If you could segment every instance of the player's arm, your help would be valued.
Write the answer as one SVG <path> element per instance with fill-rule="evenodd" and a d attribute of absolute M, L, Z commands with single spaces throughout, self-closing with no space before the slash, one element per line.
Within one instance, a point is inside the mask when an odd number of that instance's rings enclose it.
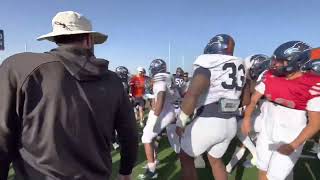
<path fill-rule="evenodd" d="M 154 77 L 153 88 L 155 96 L 154 112 L 154 113 L 156 120 L 159 116 L 163 108 L 165 100 L 166 95 L 167 85 L 166 79 L 167 77 L 161 74 L 159 74 Z"/>
<path fill-rule="evenodd" d="M 11 158 L 10 157 L 15 145 L 15 140 L 17 129 L 15 129 L 16 125 L 16 120 L 18 116 L 15 111 L 16 103 L 17 81 L 14 74 L 11 69 L 9 63 L 9 62 L 4 61 L 0 68 L 0 86 L 1 84 L 0 92 L 1 96 L 0 97 L 0 179 L 7 179 L 10 163 Z"/>
<path fill-rule="evenodd" d="M 123 93 L 122 91 L 122 96 L 120 98 L 120 103 L 119 103 L 117 108 L 118 110 L 115 117 L 115 128 L 117 132 L 120 146 L 120 157 L 121 155 L 120 163 L 119 174 L 124 175 L 128 175 L 132 173 L 132 170 L 134 166 L 137 159 L 138 151 L 138 134 L 136 126 L 136 122 L 133 110 L 128 97 L 122 87 Z"/>
<path fill-rule="evenodd" d="M 186 125 L 190 119 L 190 115 L 194 112 L 196 106 L 199 98 L 201 94 L 205 92 L 209 88 L 210 84 L 210 80 L 211 74 L 209 70 L 205 68 L 200 67 L 195 70 L 193 78 L 188 90 L 184 98 L 182 103 L 181 110 L 177 123 L 177 126 L 182 128 L 186 126 Z"/>
<path fill-rule="evenodd" d="M 154 127 L 158 120 L 163 108 L 165 100 L 166 94 L 167 85 L 166 82 L 166 77 L 162 75 L 156 75 L 154 78 L 154 82 L 153 87 L 154 93 L 156 96 L 154 102 L 153 112 L 149 113 L 148 120 L 147 124 L 150 124 L 150 126 Z"/>
<path fill-rule="evenodd" d="M 251 80 L 247 79 L 246 78 L 246 82 L 244 87 L 242 91 L 241 98 L 241 107 L 246 106 L 250 104 L 251 93 L 250 89 L 251 85 Z"/>
<path fill-rule="evenodd" d="M 154 112 L 155 115 L 158 116 L 159 116 L 162 111 L 164 105 L 166 94 L 166 92 L 165 91 L 162 91 L 158 92 L 155 103 Z"/>
<path fill-rule="evenodd" d="M 251 97 L 250 102 L 248 106 L 246 106 L 244 117 L 241 129 L 243 134 L 246 135 L 248 135 L 251 130 L 251 121 L 252 113 L 255 111 L 256 107 L 256 106 L 261 98 L 262 98 L 263 94 L 262 95 L 259 91 L 255 91 Z"/>
<path fill-rule="evenodd" d="M 289 144 L 285 144 L 281 145 L 278 149 L 278 153 L 279 152 L 285 155 L 290 155 L 294 150 L 298 148 L 309 139 L 312 138 L 315 134 L 319 132 L 320 128 L 320 97 L 315 97 L 308 101 L 306 109 L 308 114 L 309 121 L 307 125 L 293 141 Z"/>
<path fill-rule="evenodd" d="M 244 117 L 241 127 L 241 130 L 244 135 L 248 135 L 251 130 L 251 121 L 252 113 L 254 112 L 259 101 L 263 96 L 265 91 L 265 82 L 261 80 L 264 76 L 264 74 L 263 74 L 257 79 L 261 79 L 260 80 L 255 87 L 253 86 L 257 83 L 252 84 L 252 81 L 249 85 L 249 90 L 250 94 L 253 90 L 253 92 L 250 98 L 250 102 L 249 105 L 247 105 L 245 110 Z M 253 87 L 255 88 L 252 88 Z"/>

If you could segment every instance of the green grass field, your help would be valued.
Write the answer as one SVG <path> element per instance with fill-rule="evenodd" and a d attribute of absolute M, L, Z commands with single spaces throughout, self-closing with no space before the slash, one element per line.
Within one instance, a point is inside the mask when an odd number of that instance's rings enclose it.
<path fill-rule="evenodd" d="M 179 162 L 176 154 L 172 150 L 168 142 L 164 136 L 160 141 L 159 154 L 160 165 L 158 168 L 158 174 L 159 172 L 158 180 L 178 180 L 180 176 L 180 162 Z M 294 180 L 320 180 L 320 160 L 316 159 L 311 159 L 301 158 L 296 165 L 294 171 Z M 258 172 L 256 168 L 245 168 L 240 165 L 238 165 L 232 172 L 229 177 L 229 180 L 253 180 L 257 179 Z M 146 163 L 144 152 L 142 143 L 140 145 L 139 154 L 139 158 L 137 162 L 137 166 L 133 169 L 133 176 L 135 180 L 139 174 L 144 172 L 144 169 L 142 168 Z M 207 161 L 207 167 L 203 169 L 198 169 L 198 175 L 200 180 L 213 179 L 209 165 Z M 112 153 L 113 157 L 113 161 L 114 169 L 112 179 L 115 179 L 117 173 L 117 169 L 119 162 L 120 156 L 118 152 L 115 151 Z M 233 152 L 237 143 L 236 139 L 232 143 L 227 152 L 223 158 L 226 163 L 230 159 Z M 312 144 L 308 143 L 305 147 L 306 150 L 311 148 Z M 315 154 L 311 154 L 306 152 L 304 154 L 311 155 L 315 157 Z M 243 159 L 237 164 L 241 164 L 246 159 Z M 248 159 L 251 156 L 247 156 Z"/>
<path fill-rule="evenodd" d="M 159 151 L 158 156 L 160 161 L 160 165 L 158 167 L 158 180 L 178 180 L 180 176 L 180 169 L 181 171 L 180 163 L 177 156 L 170 147 L 165 135 L 160 141 Z M 300 158 L 294 169 L 294 180 L 320 180 L 320 160 L 316 159 Z M 240 165 L 238 165 L 232 172 L 229 177 L 229 180 L 253 180 L 257 179 L 257 168 L 245 168 Z M 139 155 L 138 160 L 136 166 L 133 171 L 133 179 L 137 179 L 138 175 L 146 170 L 142 168 L 146 163 L 145 155 L 144 153 L 143 144 L 139 144 Z M 113 170 L 112 179 L 116 179 L 117 174 L 120 160 L 120 155 L 118 151 L 113 151 L 112 154 Z M 207 161 L 207 167 L 202 169 L 198 169 L 199 180 L 206 180 L 213 179 L 209 165 Z M 234 140 L 229 147 L 226 154 L 223 158 L 224 162 L 228 162 L 235 148 L 238 143 L 237 140 Z M 315 154 L 309 153 L 308 150 L 312 147 L 312 143 L 308 142 L 305 146 L 304 155 L 310 155 L 315 157 Z M 14 174 L 13 170 L 10 170 L 9 180 L 14 180 Z M 242 159 L 239 164 L 244 161 L 246 159 Z M 246 157 L 249 158 L 249 156 Z"/>

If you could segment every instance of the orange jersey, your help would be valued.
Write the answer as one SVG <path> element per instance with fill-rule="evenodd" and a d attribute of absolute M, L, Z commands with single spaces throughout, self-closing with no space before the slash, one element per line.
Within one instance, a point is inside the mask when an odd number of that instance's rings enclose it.
<path fill-rule="evenodd" d="M 144 95 L 145 91 L 145 77 L 143 76 L 135 76 L 131 78 L 130 83 L 131 93 L 133 97 L 142 97 Z"/>

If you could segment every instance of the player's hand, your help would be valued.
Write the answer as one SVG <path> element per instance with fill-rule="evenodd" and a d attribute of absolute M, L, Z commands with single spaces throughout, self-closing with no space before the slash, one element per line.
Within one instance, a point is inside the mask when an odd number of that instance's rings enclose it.
<path fill-rule="evenodd" d="M 280 146 L 277 151 L 282 154 L 285 155 L 289 156 L 290 154 L 294 152 L 295 148 L 290 144 L 284 144 Z"/>
<path fill-rule="evenodd" d="M 183 137 L 182 136 L 184 132 L 184 128 L 180 127 L 177 126 L 176 128 L 176 132 L 179 137 Z"/>
<path fill-rule="evenodd" d="M 132 180 L 132 179 L 131 175 L 123 175 L 119 174 L 117 178 L 117 180 Z"/>
<path fill-rule="evenodd" d="M 251 131 L 252 127 L 251 126 L 251 122 L 248 120 L 243 120 L 241 127 L 241 129 L 242 133 L 246 136 L 248 136 Z"/>

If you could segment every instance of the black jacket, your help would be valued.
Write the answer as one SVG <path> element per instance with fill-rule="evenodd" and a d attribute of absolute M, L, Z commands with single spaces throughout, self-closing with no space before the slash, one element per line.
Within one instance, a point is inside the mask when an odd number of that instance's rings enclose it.
<path fill-rule="evenodd" d="M 111 157 L 111 143 L 112 133 L 116 128 L 121 148 L 120 174 L 130 174 L 137 157 L 138 137 L 133 111 L 120 80 L 115 73 L 108 70 L 108 61 L 95 58 L 90 51 L 69 46 L 62 46 L 47 53 L 23 53 L 12 56 L 5 60 L 1 66 L 0 72 L 0 167 L 1 171 L 6 169 L 7 161 L 12 161 L 18 179 L 32 180 L 43 179 L 59 179 L 105 180 L 110 177 L 112 168 Z M 5 172 L 0 172 L 4 176 Z"/>

